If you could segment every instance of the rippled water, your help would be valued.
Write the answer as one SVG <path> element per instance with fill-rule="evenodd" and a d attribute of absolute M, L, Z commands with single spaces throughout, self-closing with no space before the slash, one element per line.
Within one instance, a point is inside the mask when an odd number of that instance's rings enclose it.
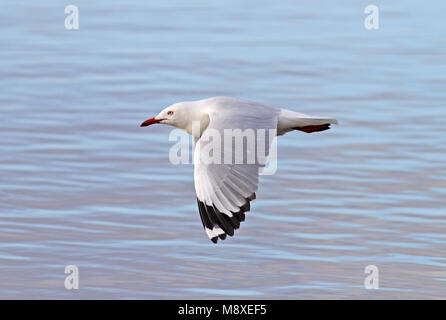
<path fill-rule="evenodd" d="M 171 1 L 164 3 L 157 1 L 30 1 L 2 0 L 0 24 L 0 298 L 405 298 L 446 298 L 446 53 L 445 2 L 433 1 L 424 7 L 417 1 L 375 1 L 380 8 L 380 30 L 368 31 L 363 27 L 365 1 L 248 1 Z M 308 113 L 337 117 L 342 125 L 319 134 L 290 133 L 279 139 L 279 165 L 275 176 L 263 176 L 255 204 L 236 236 L 214 246 L 204 234 L 196 205 L 191 165 L 175 166 L 168 161 L 170 127 L 138 128 L 141 122 L 171 103 L 217 95 L 235 96 Z M 65 5 L 77 4 L 80 12 L 80 30 L 64 30 Z M 77 265 L 80 273 L 80 290 L 64 289 L 65 265 Z M 380 272 L 380 290 L 364 289 L 365 265 L 376 265 Z"/>

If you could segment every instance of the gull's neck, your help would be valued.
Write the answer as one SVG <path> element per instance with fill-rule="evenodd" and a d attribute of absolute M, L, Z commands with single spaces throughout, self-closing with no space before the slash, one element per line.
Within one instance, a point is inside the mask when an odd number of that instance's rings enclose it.
<path fill-rule="evenodd" d="M 191 135 L 196 139 L 200 138 L 205 129 L 208 127 L 210 120 L 207 110 L 206 106 L 196 102 L 183 102 L 181 107 L 182 111 L 182 117 L 184 120 L 179 123 L 177 127 L 184 130 Z"/>

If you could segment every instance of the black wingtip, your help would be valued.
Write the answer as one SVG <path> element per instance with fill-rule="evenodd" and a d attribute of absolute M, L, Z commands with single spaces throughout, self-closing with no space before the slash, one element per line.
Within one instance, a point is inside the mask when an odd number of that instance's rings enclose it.
<path fill-rule="evenodd" d="M 215 226 L 221 229 L 225 232 L 211 238 L 210 239 L 214 244 L 218 244 L 218 239 L 225 240 L 227 237 L 227 235 L 232 236 L 234 235 L 234 231 L 240 227 L 240 223 L 245 220 L 245 212 L 250 211 L 250 202 L 256 198 L 256 194 L 254 193 L 246 198 L 246 202 L 240 207 L 238 212 L 232 212 L 232 217 L 227 216 L 226 214 L 221 212 L 213 205 L 208 205 L 197 198 L 198 207 L 203 225 L 203 227 L 212 230 Z"/>

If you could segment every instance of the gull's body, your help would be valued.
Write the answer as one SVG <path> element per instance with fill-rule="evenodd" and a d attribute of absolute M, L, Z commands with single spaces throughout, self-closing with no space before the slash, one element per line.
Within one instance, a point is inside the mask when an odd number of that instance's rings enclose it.
<path fill-rule="evenodd" d="M 219 238 L 224 240 L 227 234 L 233 236 L 234 230 L 239 228 L 240 224 L 245 218 L 245 212 L 250 211 L 250 201 L 254 200 L 258 185 L 259 170 L 263 165 L 257 161 L 251 164 L 224 163 L 218 164 L 204 162 L 204 155 L 202 151 L 210 139 L 206 136 L 213 131 L 219 131 L 222 137 L 224 129 L 252 129 L 277 130 L 278 137 L 290 131 L 297 130 L 310 133 L 329 129 L 330 124 L 337 124 L 337 120 L 332 118 L 311 116 L 285 109 L 263 105 L 258 103 L 227 97 L 214 97 L 202 100 L 177 103 L 166 108 L 155 117 L 144 122 L 140 126 L 146 126 L 156 123 L 168 124 L 184 130 L 193 136 L 196 142 L 194 152 L 194 175 L 195 187 L 200 215 L 206 232 L 209 237 L 215 244 Z M 193 123 L 199 123 L 199 130 L 194 129 Z M 244 154 L 252 152 L 247 145 L 247 150 L 243 150 Z M 267 156 L 269 144 L 267 143 L 265 152 Z"/>

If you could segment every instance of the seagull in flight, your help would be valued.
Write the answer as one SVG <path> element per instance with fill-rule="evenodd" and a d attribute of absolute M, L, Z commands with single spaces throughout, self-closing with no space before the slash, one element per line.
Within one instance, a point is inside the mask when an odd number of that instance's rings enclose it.
<path fill-rule="evenodd" d="M 235 231 L 245 219 L 245 213 L 250 211 L 250 202 L 256 198 L 260 171 L 266 163 L 256 160 L 252 163 L 233 161 L 232 154 L 229 163 L 225 161 L 213 163 L 208 161 L 209 149 L 205 147 L 214 139 L 209 136 L 215 137 L 215 132 L 220 133 L 223 138 L 225 130 L 254 130 L 257 139 L 260 132 L 272 131 L 275 135 L 280 136 L 288 132 L 296 130 L 308 133 L 323 131 L 329 129 L 331 124 L 338 124 L 337 119 L 326 117 L 311 116 L 285 109 L 229 97 L 214 97 L 206 99 L 176 103 L 164 109 L 156 116 L 143 122 L 140 127 L 145 127 L 157 123 L 170 125 L 183 130 L 192 135 L 194 139 L 194 184 L 197 197 L 198 209 L 205 232 L 212 242 L 217 243 L 218 239 L 225 240 L 227 235 L 233 236 Z M 243 160 L 263 144 L 266 157 L 269 153 L 270 140 L 264 143 L 255 139 L 253 143 L 243 144 L 242 149 Z M 223 154 L 229 152 L 238 151 L 232 144 L 230 149 L 223 150 Z M 194 129 L 194 123 L 198 125 L 198 129 Z"/>

